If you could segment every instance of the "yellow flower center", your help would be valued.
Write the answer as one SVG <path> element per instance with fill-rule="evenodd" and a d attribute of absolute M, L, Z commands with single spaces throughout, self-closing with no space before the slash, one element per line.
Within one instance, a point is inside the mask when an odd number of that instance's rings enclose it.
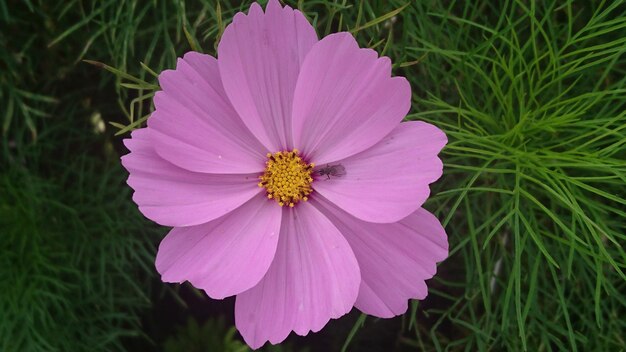
<path fill-rule="evenodd" d="M 288 205 L 292 207 L 301 200 L 305 201 L 309 200 L 307 196 L 312 192 L 311 184 L 313 180 L 311 176 L 314 163 L 308 164 L 300 157 L 297 148 L 292 151 L 282 151 L 267 154 L 268 159 L 266 165 L 263 175 L 259 176 L 260 180 L 257 186 L 265 188 L 269 199 L 275 199 L 280 206 Z"/>

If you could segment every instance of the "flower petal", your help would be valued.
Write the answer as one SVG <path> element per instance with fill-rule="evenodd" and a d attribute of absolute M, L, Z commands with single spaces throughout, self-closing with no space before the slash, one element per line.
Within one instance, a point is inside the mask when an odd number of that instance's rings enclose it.
<path fill-rule="evenodd" d="M 364 221 L 382 223 L 395 222 L 409 215 L 422 205 L 429 196 L 429 184 L 437 180 L 442 174 L 442 161 L 436 156 L 447 142 L 445 134 L 435 126 L 426 122 L 403 122 L 379 143 L 363 152 L 335 163 L 344 165 L 346 175 L 328 179 L 320 178 L 313 184 L 314 190 L 349 213 Z"/>
<path fill-rule="evenodd" d="M 274 260 L 265 276 L 257 286 L 238 295 L 236 300 L 235 313 L 236 325 L 247 343 L 253 348 L 258 348 L 268 341 L 275 344 L 284 340 L 292 330 L 301 335 L 305 335 L 310 331 L 318 331 L 332 318 L 337 318 L 349 312 L 356 299 L 360 282 L 360 273 L 355 257 L 346 241 L 334 225 L 309 203 L 299 203 L 296 208 L 284 210 L 278 247 Z"/>
<path fill-rule="evenodd" d="M 225 90 L 233 105 L 248 127 L 270 152 L 293 148 L 291 141 L 291 114 L 294 90 L 302 61 L 310 49 L 318 39 L 314 29 L 300 12 L 289 7 L 282 8 L 277 0 L 271 0 L 268 4 L 265 14 L 257 3 L 252 4 L 247 16 L 242 13 L 235 15 L 232 23 L 225 29 L 218 48 L 218 56 L 219 68 Z"/>
<path fill-rule="evenodd" d="M 122 163 L 130 174 L 127 182 L 134 190 L 133 199 L 143 214 L 150 219 L 162 225 L 169 226 L 185 226 L 196 225 L 210 221 L 230 212 L 244 203 L 260 192 L 261 188 L 257 186 L 258 174 L 245 174 L 227 175 L 195 173 L 178 167 L 168 162 L 157 155 L 153 148 L 151 131 L 147 128 L 134 130 L 130 139 L 123 140 L 130 153 L 122 157 Z"/>
<path fill-rule="evenodd" d="M 407 310 L 407 301 L 412 298 L 424 299 L 428 292 L 424 281 L 433 277 L 437 271 L 436 263 L 445 259 L 448 254 L 448 246 L 447 237 L 444 229 L 436 217 L 422 208 L 396 223 L 384 224 L 367 223 L 352 216 L 326 200 L 318 198 L 312 201 L 337 227 L 346 239 L 353 250 L 360 267 L 362 280 L 358 297 L 355 306 L 364 313 L 383 318 L 387 318 L 402 314 Z"/>
<path fill-rule="evenodd" d="M 266 150 L 250 132 L 231 105 L 223 89 L 216 59 L 208 55 L 190 52 L 177 62 L 176 69 L 163 71 L 158 78 L 163 90 L 155 94 L 154 102 L 156 109 L 148 120 L 148 127 L 154 131 L 152 139 L 158 154 L 169 162 L 191 171 L 211 173 L 249 173 L 263 171 Z"/>
<path fill-rule="evenodd" d="M 274 257 L 278 241 L 281 219 L 281 208 L 262 195 L 258 195 L 245 204 L 229 213 L 213 221 L 197 226 L 173 228 L 160 244 L 156 260 L 156 266 L 164 282 L 181 282 L 188 281 L 194 286 L 204 290 L 211 298 L 220 299 L 240 293 L 256 285 L 266 273 Z"/>
<path fill-rule="evenodd" d="M 362 151 L 378 142 L 401 122 L 410 109 L 411 91 L 408 81 L 402 77 L 391 77 L 391 63 L 387 57 L 379 58 L 376 52 L 370 49 L 360 49 L 350 33 L 337 33 L 325 37 L 313 47 L 303 63 L 294 96 L 293 117 L 293 135 L 295 147 L 307 152 L 307 157 L 317 163 L 322 164 L 342 159 Z"/>

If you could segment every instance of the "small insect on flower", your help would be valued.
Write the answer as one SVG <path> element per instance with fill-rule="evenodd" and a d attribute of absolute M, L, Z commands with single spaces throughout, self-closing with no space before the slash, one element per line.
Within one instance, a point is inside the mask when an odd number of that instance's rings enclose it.
<path fill-rule="evenodd" d="M 317 173 L 321 176 L 327 176 L 327 180 L 331 178 L 331 176 L 336 177 L 341 177 L 346 175 L 347 174 L 345 168 L 342 164 L 331 165 L 327 164 L 326 166 L 318 170 Z"/>

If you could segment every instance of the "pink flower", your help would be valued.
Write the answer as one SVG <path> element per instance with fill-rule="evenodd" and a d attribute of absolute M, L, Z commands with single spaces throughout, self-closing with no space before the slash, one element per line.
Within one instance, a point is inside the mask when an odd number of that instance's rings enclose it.
<path fill-rule="evenodd" d="M 166 70 L 158 77 L 162 90 L 153 98 L 156 108 L 146 127 L 135 131 L 125 142 L 131 152 L 121 160 L 130 174 L 128 183 L 135 191 L 133 198 L 145 216 L 160 224 L 174 227 L 160 245 L 155 264 L 164 282 L 189 282 L 217 300 L 237 294 L 235 312 L 237 327 L 250 347 L 257 348 L 269 340 L 273 344 L 283 341 L 292 330 L 301 335 L 320 330 L 331 318 L 338 318 L 355 307 L 368 314 L 385 318 L 405 313 L 409 298 L 423 299 L 428 293 L 425 281 L 436 273 L 436 263 L 446 258 L 448 250 L 446 234 L 439 221 L 421 206 L 429 196 L 429 185 L 442 175 L 442 164 L 437 155 L 447 142 L 444 132 L 425 122 L 401 122 L 411 107 L 411 89 L 404 77 L 391 77 L 391 61 L 370 49 L 361 49 L 349 33 L 336 33 L 319 40 L 314 29 L 300 12 L 270 0 L 265 13 L 257 3 L 252 5 L 247 16 L 239 12 L 225 31 L 218 48 L 218 59 L 191 51 L 178 61 L 176 70 Z"/>

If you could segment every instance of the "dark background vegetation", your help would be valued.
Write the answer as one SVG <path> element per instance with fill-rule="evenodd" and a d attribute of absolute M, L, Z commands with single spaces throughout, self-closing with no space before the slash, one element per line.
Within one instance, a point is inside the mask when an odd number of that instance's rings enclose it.
<path fill-rule="evenodd" d="M 626 9 L 621 1 L 338 1 L 286 1 L 304 11 L 321 35 L 349 29 L 363 46 L 371 47 L 394 61 L 394 74 L 408 77 L 414 92 L 410 118 L 430 121 L 445 130 L 451 141 L 442 154 L 446 171 L 426 206 L 446 224 L 452 252 L 430 284 L 430 295 L 424 302 L 413 302 L 406 315 L 388 320 L 366 317 L 355 311 L 307 337 L 293 336 L 267 351 L 514 350 L 616 351 L 624 349 L 626 292 L 624 237 L 626 206 L 626 75 Z M 152 72 L 174 67 L 176 58 L 193 49 L 213 54 L 221 32 L 236 12 L 248 9 L 249 1 L 88 1 L 0 0 L 0 336 L 0 351 L 246 351 L 233 325 L 233 298 L 214 302 L 188 285 L 161 284 L 153 265 L 156 246 L 166 231 L 142 217 L 134 204 L 118 157 L 126 152 L 120 141 L 149 117 L 151 97 L 158 84 Z M 87 64 L 87 58 L 110 66 Z"/>

